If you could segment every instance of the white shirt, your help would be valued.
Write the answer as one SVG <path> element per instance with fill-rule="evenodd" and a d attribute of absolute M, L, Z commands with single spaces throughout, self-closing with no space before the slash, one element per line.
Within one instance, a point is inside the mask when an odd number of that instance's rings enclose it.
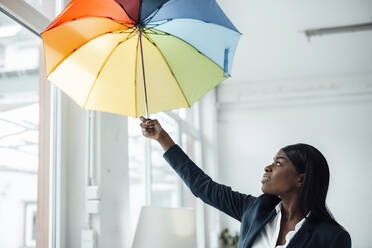
<path fill-rule="evenodd" d="M 259 232 L 251 248 L 285 248 L 290 241 L 303 224 L 305 220 L 305 218 L 304 218 L 295 225 L 295 230 L 289 231 L 286 236 L 286 242 L 284 245 L 280 245 L 276 246 L 277 240 L 279 235 L 281 220 L 282 214 L 281 216 L 282 202 L 279 202 L 275 208 L 277 213 L 275 217 L 265 225 L 263 229 Z M 307 213 L 309 214 L 305 217 L 308 217 L 310 213 Z"/>

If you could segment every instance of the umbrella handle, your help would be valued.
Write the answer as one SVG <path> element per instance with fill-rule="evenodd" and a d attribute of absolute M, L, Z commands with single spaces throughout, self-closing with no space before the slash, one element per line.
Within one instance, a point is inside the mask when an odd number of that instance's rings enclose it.
<path fill-rule="evenodd" d="M 146 113 L 146 118 L 149 119 L 148 102 L 147 94 L 146 83 L 145 73 L 144 66 L 144 58 L 143 54 L 142 37 L 142 30 L 143 29 L 139 28 L 139 36 L 141 52 L 142 69 L 143 74 L 144 88 L 145 101 Z"/>

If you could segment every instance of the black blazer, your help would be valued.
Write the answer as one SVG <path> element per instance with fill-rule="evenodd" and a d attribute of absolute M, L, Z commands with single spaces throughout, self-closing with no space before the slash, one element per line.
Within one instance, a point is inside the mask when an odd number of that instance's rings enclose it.
<path fill-rule="evenodd" d="M 234 191 L 229 187 L 215 182 L 198 167 L 188 157 L 178 145 L 173 145 L 163 156 L 182 179 L 194 195 L 199 198 L 204 202 L 222 211 L 232 217 L 241 222 L 238 248 L 247 248 L 251 247 L 257 235 L 262 229 L 276 214 L 275 206 L 280 202 L 280 198 L 276 196 L 263 194 L 258 197 L 244 194 Z M 347 248 L 351 247 L 351 238 L 347 231 L 340 226 L 324 222 L 313 223 L 310 212 L 309 216 L 305 221 L 286 247 L 291 248 L 303 247 L 308 248 Z"/>

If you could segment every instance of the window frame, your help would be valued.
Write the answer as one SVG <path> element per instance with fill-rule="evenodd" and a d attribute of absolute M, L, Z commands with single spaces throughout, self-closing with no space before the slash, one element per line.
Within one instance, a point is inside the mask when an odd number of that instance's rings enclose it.
<path fill-rule="evenodd" d="M 56 141 L 61 140 L 56 137 L 58 128 L 58 117 L 57 119 L 59 105 L 58 98 L 55 87 L 51 85 L 45 77 L 45 71 L 43 51 L 42 46 L 40 46 L 39 82 L 39 159 L 38 174 L 37 197 L 36 243 L 36 247 L 54 247 L 52 244 L 55 231 L 55 228 L 49 228 L 54 226 L 52 219 L 56 212 L 51 210 L 56 206 L 53 195 L 54 189 L 55 179 L 54 175 L 57 164 L 56 154 L 58 153 Z M 51 22 L 48 18 L 53 18 L 57 12 L 57 8 L 59 8 L 61 0 L 49 1 L 43 1 L 43 14 L 22 0 L 14 0 L 10 1 L 4 0 L 0 0 L 0 11 L 19 24 L 33 33 L 41 39 L 41 33 Z M 55 107 L 52 110 L 51 106 Z"/>

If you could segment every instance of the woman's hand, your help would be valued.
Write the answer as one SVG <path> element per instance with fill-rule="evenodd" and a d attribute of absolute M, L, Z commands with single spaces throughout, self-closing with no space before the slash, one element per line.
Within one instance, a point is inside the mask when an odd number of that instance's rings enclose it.
<path fill-rule="evenodd" d="M 155 119 L 153 120 L 144 118 L 142 115 L 140 118 L 141 122 L 142 121 L 140 125 L 142 129 L 142 134 L 146 137 L 158 141 L 162 147 L 164 151 L 167 151 L 169 148 L 175 144 L 174 142 L 168 134 L 161 126 L 159 122 Z"/>
<path fill-rule="evenodd" d="M 155 140 L 159 140 L 160 136 L 162 131 L 164 131 L 159 122 L 155 119 L 154 120 L 143 118 L 145 117 L 141 116 L 140 119 L 142 122 L 140 125 L 142 129 L 142 134 L 147 138 L 153 139 Z"/>

